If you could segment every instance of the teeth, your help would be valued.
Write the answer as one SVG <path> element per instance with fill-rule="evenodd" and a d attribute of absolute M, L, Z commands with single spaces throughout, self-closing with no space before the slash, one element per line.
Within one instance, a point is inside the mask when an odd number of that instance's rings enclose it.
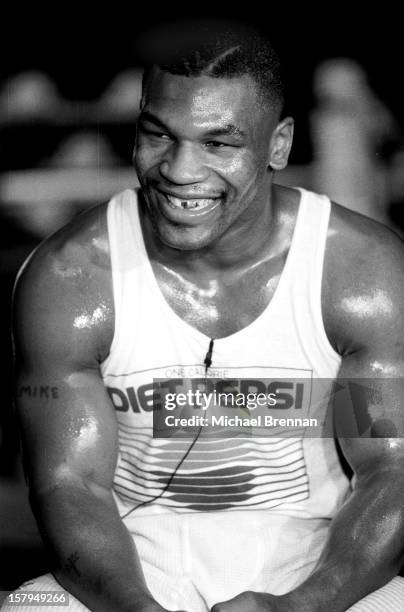
<path fill-rule="evenodd" d="M 167 201 L 172 208 L 194 209 L 198 208 L 199 209 L 206 207 L 211 204 L 215 200 L 211 199 L 197 199 L 183 200 L 174 196 L 166 194 Z"/>

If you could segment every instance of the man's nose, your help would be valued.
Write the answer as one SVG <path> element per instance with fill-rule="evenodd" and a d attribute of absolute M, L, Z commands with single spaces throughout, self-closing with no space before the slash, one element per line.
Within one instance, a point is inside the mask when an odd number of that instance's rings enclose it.
<path fill-rule="evenodd" d="M 160 173 L 168 182 L 179 184 L 189 184 L 201 182 L 207 178 L 209 173 L 208 168 L 204 165 L 201 152 L 191 145 L 180 145 L 178 144 L 171 147 L 166 153 L 160 165 Z"/>

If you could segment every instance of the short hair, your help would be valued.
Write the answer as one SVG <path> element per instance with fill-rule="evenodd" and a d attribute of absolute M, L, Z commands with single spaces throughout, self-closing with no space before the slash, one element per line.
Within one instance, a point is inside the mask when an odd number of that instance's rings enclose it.
<path fill-rule="evenodd" d="M 191 20 L 172 22 L 148 32 L 138 47 L 145 69 L 143 77 L 143 90 L 145 90 L 152 68 L 156 66 L 162 70 L 172 74 L 188 76 L 209 76 L 215 78 L 233 78 L 248 75 L 254 80 L 264 105 L 282 112 L 284 104 L 284 89 L 279 58 L 269 41 L 253 27 L 233 21 L 215 20 Z"/>

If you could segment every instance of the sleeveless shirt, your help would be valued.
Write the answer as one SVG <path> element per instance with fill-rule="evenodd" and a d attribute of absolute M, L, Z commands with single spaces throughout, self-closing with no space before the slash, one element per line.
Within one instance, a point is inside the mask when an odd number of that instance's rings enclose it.
<path fill-rule="evenodd" d="M 302 412 L 322 423 L 327 412 L 330 385 L 337 375 L 341 360 L 330 344 L 324 329 L 321 306 L 321 287 L 323 263 L 331 204 L 328 198 L 300 189 L 300 203 L 289 252 L 274 295 L 262 313 L 246 327 L 226 337 L 214 340 L 212 362 L 207 372 L 204 361 L 211 339 L 180 318 L 169 305 L 159 287 L 146 251 L 141 228 L 136 190 L 127 190 L 111 199 L 107 212 L 115 311 L 115 332 L 109 356 L 101 365 L 101 374 L 116 411 L 119 433 L 119 453 L 114 479 L 114 495 L 121 516 L 217 512 L 258 511 L 295 518 L 332 519 L 349 492 L 349 482 L 342 470 L 332 435 L 257 435 L 216 438 L 203 436 L 160 438 L 153 435 L 153 410 L 164 408 L 155 404 L 156 380 L 163 380 L 170 390 L 178 393 L 190 379 L 230 380 L 237 390 L 266 390 L 281 387 L 283 404 L 269 412 L 281 417 L 287 401 L 288 416 Z M 321 393 L 314 391 L 315 383 L 320 381 Z"/>

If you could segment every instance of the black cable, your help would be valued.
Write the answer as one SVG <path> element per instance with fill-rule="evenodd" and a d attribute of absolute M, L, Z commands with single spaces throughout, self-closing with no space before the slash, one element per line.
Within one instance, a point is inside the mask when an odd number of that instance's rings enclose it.
<path fill-rule="evenodd" d="M 205 368 L 205 383 L 206 381 L 207 371 L 209 367 L 211 367 L 212 362 L 212 358 L 214 343 L 214 339 L 211 339 L 210 342 L 209 346 L 208 351 L 206 354 L 204 362 Z"/>

